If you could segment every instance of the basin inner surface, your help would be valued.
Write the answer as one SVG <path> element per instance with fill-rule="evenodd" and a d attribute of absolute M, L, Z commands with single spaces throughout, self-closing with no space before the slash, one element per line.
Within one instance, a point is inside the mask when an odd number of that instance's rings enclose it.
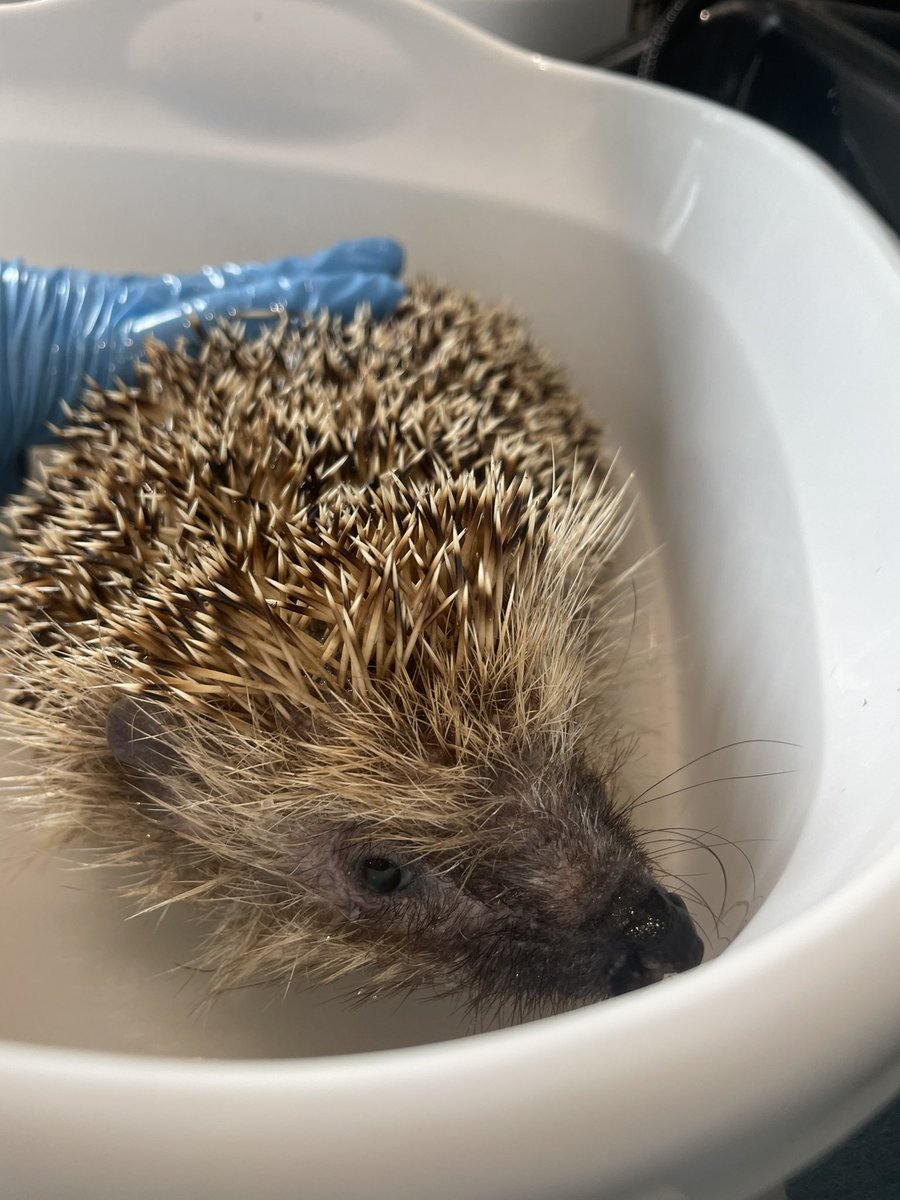
<path fill-rule="evenodd" d="M 789 475 L 772 426 L 765 374 L 712 296 L 665 257 L 593 227 L 537 210 L 421 188 L 244 166 L 83 149 L 62 221 L 55 192 L 69 152 L 19 148 L 18 178 L 28 178 L 27 196 L 5 192 L 0 253 L 47 265 L 68 263 L 119 270 L 188 270 L 206 262 L 274 257 L 362 233 L 390 233 L 410 247 L 409 274 L 430 273 L 515 304 L 532 320 L 538 337 L 567 366 L 589 409 L 635 474 L 642 509 L 633 549 L 657 549 L 643 592 L 644 605 L 635 649 L 647 650 L 621 698 L 624 723 L 642 735 L 642 748 L 623 783 L 626 794 L 649 789 L 639 815 L 646 826 L 678 830 L 659 842 L 662 865 L 700 893 L 712 912 L 695 907 L 714 957 L 751 920 L 738 945 L 753 934 L 754 917 L 779 879 L 785 898 L 771 925 L 827 894 L 833 877 L 805 878 L 801 905 L 790 902 L 791 853 L 806 822 L 828 818 L 814 806 L 820 727 L 814 616 Z M 34 849 L 32 839 L 10 829 L 4 836 L 0 876 L 0 957 L 14 966 L 0 995 L 0 1039 L 154 1054 L 253 1057 L 312 1055 L 404 1045 L 459 1036 L 473 1027 L 450 1002 L 384 1000 L 354 1008 L 335 1001 L 351 989 L 247 988 L 204 1006 L 205 980 L 185 968 L 199 931 L 187 910 L 126 920 L 131 910 L 109 893 L 103 872 L 86 872 Z M 183 221 L 146 201 L 177 175 Z M 92 190 L 90 180 L 116 179 L 116 187 Z"/>

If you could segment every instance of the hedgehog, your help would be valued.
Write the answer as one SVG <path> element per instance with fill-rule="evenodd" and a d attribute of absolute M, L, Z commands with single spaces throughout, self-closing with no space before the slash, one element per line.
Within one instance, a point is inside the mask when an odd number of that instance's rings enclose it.
<path fill-rule="evenodd" d="M 611 652 L 619 637 L 614 614 L 630 569 L 616 564 L 633 505 L 568 380 L 517 314 L 445 284 L 417 282 L 391 318 L 377 322 L 363 309 L 347 323 L 325 313 L 195 331 L 172 348 L 149 340 L 130 386 L 87 390 L 41 472 L 9 506 L 1 592 L 8 717 L 33 766 L 14 798 L 52 837 L 99 846 L 140 910 L 185 902 L 203 906 L 209 929 L 196 957 L 215 991 L 249 981 L 365 979 L 365 994 L 423 988 L 526 1011 L 574 1007 L 632 990 L 698 964 L 703 948 L 682 897 L 663 888 L 618 796 L 622 739 L 610 710 Z"/>

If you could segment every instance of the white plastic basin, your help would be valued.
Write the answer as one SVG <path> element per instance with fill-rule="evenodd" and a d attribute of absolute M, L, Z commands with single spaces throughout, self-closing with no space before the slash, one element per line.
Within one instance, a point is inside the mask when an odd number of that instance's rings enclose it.
<path fill-rule="evenodd" d="M 314 1198 L 534 1200 L 747 1200 L 850 1130 L 900 1086 L 900 566 L 894 543 L 900 516 L 900 260 L 892 235 L 812 156 L 763 127 L 682 95 L 531 58 L 413 0 L 35 0 L 0 7 L 0 255 L 109 268 L 186 270 L 208 261 L 276 256 L 367 233 L 392 233 L 408 245 L 412 269 L 437 273 L 520 305 L 573 375 L 637 474 L 671 619 L 667 679 L 635 713 L 675 765 L 735 742 L 653 792 L 676 791 L 676 823 L 737 841 L 754 862 L 756 895 L 739 851 L 723 846 L 728 894 L 703 853 L 688 871 L 723 919 L 715 960 L 685 976 L 605 1004 L 517 1028 L 458 1039 L 451 1013 L 418 1005 L 351 1012 L 317 998 L 247 991 L 198 1016 L 196 981 L 178 971 L 193 938 L 190 921 L 129 922 L 98 881 L 23 856 L 25 841 L 9 833 L 0 870 L 0 1194 L 5 1200 Z"/>

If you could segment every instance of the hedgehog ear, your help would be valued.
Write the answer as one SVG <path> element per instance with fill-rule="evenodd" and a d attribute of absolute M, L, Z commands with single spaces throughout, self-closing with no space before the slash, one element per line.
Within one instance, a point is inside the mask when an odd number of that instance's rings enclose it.
<path fill-rule="evenodd" d="M 179 811 L 177 788 L 173 784 L 173 777 L 179 776 L 196 781 L 197 777 L 182 757 L 167 742 L 167 726 L 171 724 L 162 705 L 146 697 L 126 696 L 115 702 L 107 713 L 106 732 L 108 748 L 134 788 L 136 795 L 136 806 L 142 814 L 183 833 L 189 824 Z"/>
<path fill-rule="evenodd" d="M 187 764 L 166 742 L 162 705 L 143 697 L 126 696 L 114 703 L 107 716 L 106 731 L 108 748 L 122 766 L 161 776 L 187 772 Z"/>

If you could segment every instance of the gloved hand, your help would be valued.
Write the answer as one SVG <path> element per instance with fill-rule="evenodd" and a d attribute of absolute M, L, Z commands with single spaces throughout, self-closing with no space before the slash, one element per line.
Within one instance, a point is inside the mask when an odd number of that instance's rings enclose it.
<path fill-rule="evenodd" d="M 25 450 L 43 437 L 47 423 L 59 418 L 61 400 L 75 405 L 88 377 L 104 388 L 112 385 L 118 376 L 130 383 L 143 340 L 149 335 L 170 343 L 188 330 L 191 316 L 208 322 L 260 310 L 312 311 L 325 308 L 348 319 L 365 302 L 376 317 L 389 316 L 405 291 L 397 277 L 403 268 L 403 250 L 389 239 L 373 238 L 339 244 L 305 259 L 292 257 L 270 262 L 203 268 L 198 274 L 149 276 L 100 274 L 84 270 L 34 268 L 17 261 L 0 261 L 0 498 L 20 486 Z"/>

